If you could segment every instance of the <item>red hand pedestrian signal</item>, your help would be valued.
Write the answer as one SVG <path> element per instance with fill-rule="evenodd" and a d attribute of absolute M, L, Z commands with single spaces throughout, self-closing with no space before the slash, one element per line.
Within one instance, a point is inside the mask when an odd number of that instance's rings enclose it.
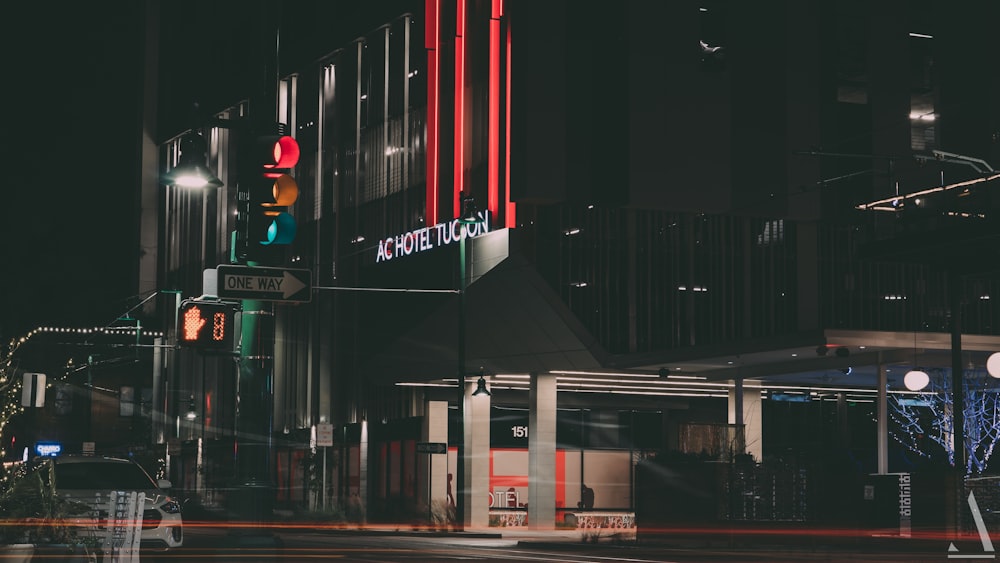
<path fill-rule="evenodd" d="M 234 311 L 230 304 L 221 302 L 209 301 L 186 300 L 182 303 L 178 313 L 178 344 L 210 349 L 232 349 L 233 343 L 233 325 Z"/>
<path fill-rule="evenodd" d="M 192 306 L 183 315 L 184 320 L 183 325 L 183 335 L 182 340 L 187 341 L 197 340 L 200 330 L 205 325 L 205 320 L 202 316 L 201 309 L 197 306 Z"/>

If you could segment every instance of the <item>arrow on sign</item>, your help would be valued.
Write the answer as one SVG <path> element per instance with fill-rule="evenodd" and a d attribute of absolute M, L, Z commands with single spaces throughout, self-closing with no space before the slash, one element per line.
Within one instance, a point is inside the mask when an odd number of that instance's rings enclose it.
<path fill-rule="evenodd" d="M 447 443 L 433 442 L 418 442 L 415 449 L 417 453 L 434 454 L 443 454 L 447 453 Z"/>

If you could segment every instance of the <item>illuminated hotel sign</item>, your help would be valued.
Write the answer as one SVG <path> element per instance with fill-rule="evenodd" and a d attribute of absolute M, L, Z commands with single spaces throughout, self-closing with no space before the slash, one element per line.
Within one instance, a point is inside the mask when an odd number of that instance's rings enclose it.
<path fill-rule="evenodd" d="M 458 219 L 411 231 L 404 234 L 386 238 L 379 241 L 377 250 L 376 263 L 388 261 L 398 257 L 407 256 L 459 241 L 463 235 L 470 237 L 475 237 L 489 232 L 489 213 L 480 212 L 478 216 L 481 222 L 464 224 Z"/>

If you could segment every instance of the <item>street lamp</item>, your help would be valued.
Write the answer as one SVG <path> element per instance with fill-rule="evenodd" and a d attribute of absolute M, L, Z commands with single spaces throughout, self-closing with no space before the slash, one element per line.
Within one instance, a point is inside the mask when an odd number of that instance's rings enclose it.
<path fill-rule="evenodd" d="M 458 432 L 456 476 L 456 519 L 459 529 L 464 529 L 465 523 L 465 500 L 467 495 L 465 474 L 466 460 L 465 435 L 465 401 L 466 339 L 465 331 L 466 323 L 466 293 L 467 287 L 466 256 L 466 240 L 468 232 L 466 226 L 480 222 L 474 198 L 471 194 L 465 193 L 462 198 L 462 212 L 458 222 L 463 226 L 459 239 L 459 288 L 458 367 Z"/>
<path fill-rule="evenodd" d="M 478 396 L 482 395 L 491 396 L 491 393 L 487 387 L 486 381 L 484 376 L 484 372 L 481 368 L 479 378 L 477 382 L 477 386 L 476 390 L 472 394 L 472 396 Z"/>
<path fill-rule="evenodd" d="M 195 400 L 193 395 L 191 395 L 188 406 L 188 410 L 185 415 L 186 420 L 191 421 L 196 420 L 198 416 L 195 405 Z"/>
<path fill-rule="evenodd" d="M 207 154 L 207 146 L 201 134 L 196 132 L 189 132 L 182 137 L 180 144 L 180 155 L 177 165 L 164 175 L 164 180 L 166 184 L 187 188 L 221 187 L 224 183 L 206 166 Z"/>

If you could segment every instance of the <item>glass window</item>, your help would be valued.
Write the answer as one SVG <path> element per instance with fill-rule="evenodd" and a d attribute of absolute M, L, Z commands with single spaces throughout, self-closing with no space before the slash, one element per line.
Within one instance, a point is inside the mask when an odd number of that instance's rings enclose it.
<path fill-rule="evenodd" d="M 55 464 L 56 474 L 56 488 L 62 490 L 143 490 L 156 489 L 157 485 L 142 468 L 131 463 L 119 462 L 88 461 L 79 463 L 59 463 Z"/>
<path fill-rule="evenodd" d="M 936 139 L 934 95 L 935 82 L 934 78 L 933 41 L 932 36 L 917 32 L 910 32 L 910 86 L 911 106 L 910 111 L 911 149 L 917 151 L 930 151 L 937 147 Z"/>
<path fill-rule="evenodd" d="M 630 453 L 625 451 L 598 451 L 586 450 L 583 455 L 582 485 L 581 492 L 587 497 L 581 500 L 589 507 L 599 509 L 626 509 L 631 507 L 631 473 L 632 469 Z"/>
<path fill-rule="evenodd" d="M 135 389 L 131 386 L 121 386 L 119 394 L 119 415 L 125 417 L 133 416 L 135 403 Z"/>

